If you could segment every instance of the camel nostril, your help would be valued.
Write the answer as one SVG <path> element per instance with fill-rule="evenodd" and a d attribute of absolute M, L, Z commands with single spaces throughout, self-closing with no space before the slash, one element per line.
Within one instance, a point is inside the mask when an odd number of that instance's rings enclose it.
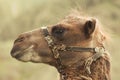
<path fill-rule="evenodd" d="M 25 37 L 21 37 L 17 39 L 16 38 L 15 42 L 20 42 L 24 41 Z"/>

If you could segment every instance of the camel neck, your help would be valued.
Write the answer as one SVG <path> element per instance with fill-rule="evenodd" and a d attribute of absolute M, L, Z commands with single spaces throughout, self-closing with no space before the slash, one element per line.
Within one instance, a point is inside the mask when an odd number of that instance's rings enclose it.
<path fill-rule="evenodd" d="M 90 76 L 89 78 L 88 75 L 83 75 L 81 74 L 85 74 L 84 67 L 82 66 L 78 66 L 80 67 L 69 67 L 64 69 L 65 74 L 65 78 L 67 79 L 64 80 L 86 80 L 90 80 Z M 60 75 L 60 80 L 63 80 L 65 79 L 62 79 L 63 75 L 61 73 Z"/>
<path fill-rule="evenodd" d="M 62 71 L 64 72 L 61 72 L 60 67 L 58 64 L 54 64 L 56 63 L 56 61 L 51 63 L 50 65 L 55 66 L 53 67 L 57 67 L 56 68 L 60 74 L 60 80 L 64 80 L 64 79 L 61 78 L 64 76 L 67 78 L 65 80 L 91 80 L 89 79 L 88 79 L 88 75 L 86 71 L 85 70 L 84 64 L 84 60 L 80 59 L 80 61 L 76 62 L 78 63 L 73 64 L 70 66 L 63 66 L 63 67 Z M 64 74 L 64 75 L 63 76 L 63 74 Z M 83 75 L 84 74 L 86 75 Z"/>

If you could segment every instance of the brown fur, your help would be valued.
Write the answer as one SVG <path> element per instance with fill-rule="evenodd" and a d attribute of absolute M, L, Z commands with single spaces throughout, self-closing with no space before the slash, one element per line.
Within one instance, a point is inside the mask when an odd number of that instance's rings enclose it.
<path fill-rule="evenodd" d="M 102 32 L 100 28 L 101 27 L 99 24 L 98 20 L 94 19 L 94 18 L 77 15 L 72 15 L 74 14 L 67 16 L 67 17 L 55 25 L 49 26 L 48 30 L 57 45 L 58 44 L 60 43 L 70 46 L 90 47 L 93 47 L 104 46 L 105 36 Z M 91 75 L 87 74 L 84 68 L 84 63 L 85 59 L 86 59 L 92 55 L 93 55 L 93 53 L 87 52 L 71 52 L 67 51 L 65 52 L 60 52 L 62 63 L 66 68 L 63 70 L 68 74 L 69 78 L 66 80 L 111 80 L 110 77 L 110 62 L 108 53 L 107 53 L 96 61 L 93 62 L 91 66 Z M 42 29 L 38 29 L 28 32 L 22 34 L 15 40 L 13 48 L 11 52 L 11 55 L 17 59 L 21 61 L 27 62 L 28 61 L 43 63 L 49 64 L 58 68 L 52 55 L 51 51 L 48 46 L 47 42 L 45 41 L 44 36 L 41 30 Z M 62 33 L 58 32 L 62 29 Z M 88 78 L 85 78 L 86 77 Z"/>

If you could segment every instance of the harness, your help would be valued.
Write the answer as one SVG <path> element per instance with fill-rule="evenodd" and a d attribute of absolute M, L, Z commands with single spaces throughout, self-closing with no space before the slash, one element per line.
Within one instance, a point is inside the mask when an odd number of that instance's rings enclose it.
<path fill-rule="evenodd" d="M 95 61 L 103 55 L 104 55 L 105 51 L 105 48 L 103 47 L 87 48 L 85 48 L 77 46 L 67 46 L 63 44 L 55 44 L 53 40 L 51 35 L 49 34 L 48 29 L 47 27 L 41 27 L 44 37 L 48 44 L 48 45 L 52 52 L 53 56 L 56 61 L 56 63 L 58 66 L 58 70 L 61 75 L 62 80 L 66 80 L 68 77 L 68 75 L 64 72 L 64 68 L 65 68 L 61 61 L 61 57 L 59 51 L 65 51 L 80 52 L 90 52 L 95 54 L 91 56 L 89 58 L 85 59 L 85 64 L 84 64 L 86 72 L 89 74 L 91 74 L 90 67 L 93 61 Z"/>

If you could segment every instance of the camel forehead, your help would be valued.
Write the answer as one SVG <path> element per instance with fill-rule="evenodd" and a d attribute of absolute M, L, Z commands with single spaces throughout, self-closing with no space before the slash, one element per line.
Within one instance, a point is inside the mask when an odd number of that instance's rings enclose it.
<path fill-rule="evenodd" d="M 87 18 L 88 17 L 78 16 L 73 15 L 75 16 L 73 16 L 69 15 L 71 16 L 66 16 L 64 20 L 66 22 L 73 23 L 71 22 L 78 23 L 82 23 L 86 22 Z"/>
<path fill-rule="evenodd" d="M 85 17 L 74 15 L 69 15 L 71 16 L 66 16 L 63 20 L 58 23 L 61 24 L 69 26 L 76 26 L 83 27 L 83 26 L 88 19 L 89 18 Z"/>

